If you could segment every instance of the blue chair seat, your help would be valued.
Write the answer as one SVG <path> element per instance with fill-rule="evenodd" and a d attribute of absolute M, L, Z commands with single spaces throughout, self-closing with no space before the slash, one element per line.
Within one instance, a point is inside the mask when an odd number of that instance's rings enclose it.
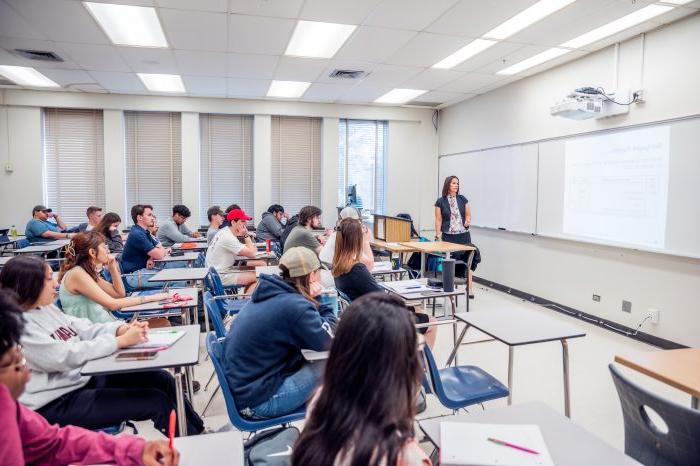
<path fill-rule="evenodd" d="M 127 421 L 124 421 L 119 424 L 103 428 L 98 429 L 94 429 L 95 432 L 101 432 L 105 433 L 109 435 L 116 435 L 120 434 L 128 427 L 133 430 L 133 434 L 138 434 L 138 431 L 135 425 L 131 422 Z"/>
<path fill-rule="evenodd" d="M 226 315 L 234 315 L 240 312 L 240 311 L 251 299 L 226 299 L 224 300 L 216 300 L 219 302 L 220 308 L 224 311 Z"/>
<path fill-rule="evenodd" d="M 452 409 L 459 409 L 465 406 L 481 403 L 508 396 L 508 388 L 489 374 L 477 366 L 458 366 L 439 369 L 438 373 L 442 383 L 443 395 L 440 400 L 445 407 Z"/>

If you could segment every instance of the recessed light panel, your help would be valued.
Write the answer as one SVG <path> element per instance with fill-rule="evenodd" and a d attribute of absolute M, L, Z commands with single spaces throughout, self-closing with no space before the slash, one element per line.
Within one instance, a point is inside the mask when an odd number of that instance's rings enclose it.
<path fill-rule="evenodd" d="M 300 98 L 306 91 L 311 83 L 309 82 L 285 81 L 279 81 L 273 80 L 268 90 L 267 95 L 269 97 L 292 98 Z"/>
<path fill-rule="evenodd" d="M 565 54 L 571 51 L 567 49 L 557 48 L 551 48 L 545 51 L 497 72 L 500 75 L 510 75 L 515 74 L 540 64 Z"/>
<path fill-rule="evenodd" d="M 304 21 L 298 21 L 294 32 L 285 52 L 285 55 L 293 56 L 317 58 L 332 58 L 356 28 L 358 26 L 344 24 Z"/>
<path fill-rule="evenodd" d="M 178 93 L 185 93 L 185 88 L 181 78 L 179 75 L 165 74 L 157 74 L 137 73 L 138 76 L 149 91 L 155 92 Z"/>
<path fill-rule="evenodd" d="M 406 89 L 402 89 L 398 88 L 392 90 L 375 100 L 374 102 L 378 103 L 401 104 L 408 102 L 423 94 L 427 92 L 426 90 Z"/>
<path fill-rule="evenodd" d="M 118 45 L 166 48 L 168 44 L 155 9 L 151 7 L 144 7 L 103 3 L 83 2 L 86 7 L 96 20 L 112 42 Z"/>
<path fill-rule="evenodd" d="M 484 38 L 503 40 L 567 6 L 576 0 L 542 0 L 519 13 L 495 28 L 483 35 Z"/>
<path fill-rule="evenodd" d="M 444 59 L 432 66 L 432 68 L 446 69 L 450 69 L 492 46 L 496 44 L 496 41 L 481 39 L 476 39 Z"/>
<path fill-rule="evenodd" d="M 30 67 L 4 65 L 0 65 L 0 74 L 19 85 L 34 87 L 61 87 L 59 85 L 35 69 Z"/>

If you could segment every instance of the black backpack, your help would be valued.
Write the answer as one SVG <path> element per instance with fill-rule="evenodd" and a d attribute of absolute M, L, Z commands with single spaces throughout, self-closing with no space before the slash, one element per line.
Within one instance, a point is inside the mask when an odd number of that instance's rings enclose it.
<path fill-rule="evenodd" d="M 299 215 L 297 214 L 288 219 L 280 238 L 280 247 L 281 251 L 284 251 L 284 245 L 288 236 L 291 232 L 294 227 L 298 225 L 299 221 Z"/>

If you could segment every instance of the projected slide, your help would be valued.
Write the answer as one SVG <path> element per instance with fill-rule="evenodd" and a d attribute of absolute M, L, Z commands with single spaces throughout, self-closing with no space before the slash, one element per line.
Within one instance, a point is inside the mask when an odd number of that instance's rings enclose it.
<path fill-rule="evenodd" d="M 593 238 L 619 243 L 657 248 L 663 248 L 665 244 L 666 216 L 669 172 L 669 125 L 567 140 L 565 148 L 565 176 L 563 224 L 563 232 L 568 235 Z"/>

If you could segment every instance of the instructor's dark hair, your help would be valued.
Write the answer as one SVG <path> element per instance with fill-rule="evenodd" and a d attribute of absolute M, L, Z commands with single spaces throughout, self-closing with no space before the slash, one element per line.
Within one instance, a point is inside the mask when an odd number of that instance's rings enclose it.
<path fill-rule="evenodd" d="M 452 175 L 447 177 L 446 178 L 443 185 L 442 193 L 442 197 L 445 197 L 449 195 L 450 189 L 450 185 L 453 179 L 457 179 L 459 183 L 459 180 L 457 176 Z M 459 190 L 458 189 L 457 194 L 459 194 Z"/>
<path fill-rule="evenodd" d="M 405 445 L 414 435 L 415 401 L 420 382 L 421 371 L 416 332 L 411 314 L 398 298 L 376 291 L 354 301 L 343 314 L 332 343 L 323 378 L 322 387 L 293 451 L 292 462 L 293 466 L 333 466 L 339 457 L 349 466 L 394 466 Z"/>
<path fill-rule="evenodd" d="M 35 304 L 38 300 L 43 290 L 46 274 L 47 266 L 43 259 L 36 256 L 28 255 L 21 255 L 10 259 L 0 271 L 0 286 L 15 293 L 19 305 L 25 309 Z"/>
<path fill-rule="evenodd" d="M 0 326 L 0 357 L 6 353 L 10 349 L 19 343 L 23 331 L 24 325 L 22 314 L 22 309 L 18 306 L 15 295 L 11 291 L 0 288 L 0 322 L 3 322 Z"/>

